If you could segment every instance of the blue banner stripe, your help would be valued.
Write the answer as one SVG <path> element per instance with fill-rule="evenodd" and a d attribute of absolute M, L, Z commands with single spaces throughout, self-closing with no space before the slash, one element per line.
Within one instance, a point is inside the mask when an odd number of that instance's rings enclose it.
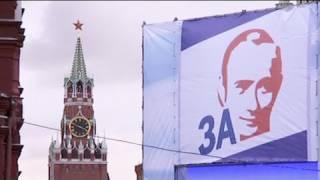
<path fill-rule="evenodd" d="M 271 9 L 266 9 L 257 11 L 253 11 L 242 13 L 236 13 L 223 16 L 218 16 L 188 20 L 183 21 L 182 29 L 181 50 L 184 50 L 194 45 L 195 44 L 214 36 L 233 28 L 240 25 L 258 18 L 263 16 L 276 10 L 278 10 L 274 8 L 269 8 Z"/>
<path fill-rule="evenodd" d="M 274 161 L 272 162 L 287 161 L 308 161 L 307 144 L 307 131 L 303 131 L 298 133 L 261 145 L 233 155 L 226 158 L 221 161 L 229 162 L 234 160 L 247 161 L 254 161 L 258 160 L 261 162 L 267 162 Z"/>

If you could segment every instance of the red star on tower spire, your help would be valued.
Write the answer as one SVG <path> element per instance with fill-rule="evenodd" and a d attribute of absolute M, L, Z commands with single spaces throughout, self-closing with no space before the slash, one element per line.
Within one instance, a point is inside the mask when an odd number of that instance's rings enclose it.
<path fill-rule="evenodd" d="M 78 30 L 82 30 L 82 25 L 84 24 L 80 23 L 80 22 L 78 19 L 76 23 L 72 23 L 75 25 L 75 30 L 80 29 Z"/>

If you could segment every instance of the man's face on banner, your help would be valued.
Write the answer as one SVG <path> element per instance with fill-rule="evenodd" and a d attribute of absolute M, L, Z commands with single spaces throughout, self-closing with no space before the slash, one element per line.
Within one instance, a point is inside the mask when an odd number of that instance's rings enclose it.
<path fill-rule="evenodd" d="M 240 134 L 240 140 L 244 140 L 251 137 L 270 131 L 270 115 L 282 81 L 280 48 L 275 45 L 270 37 L 263 30 L 263 33 L 253 32 L 242 35 L 242 40 L 238 40 L 239 42 L 233 44 L 233 48 L 229 48 L 228 62 L 224 64 L 226 70 L 223 79 L 225 80 L 226 96 L 224 105 L 229 108 L 232 120 L 234 122 L 237 134 Z M 262 39 L 259 43 L 254 41 L 258 39 Z M 261 37 L 264 35 L 268 37 Z M 264 40 L 268 42 L 263 42 Z"/>

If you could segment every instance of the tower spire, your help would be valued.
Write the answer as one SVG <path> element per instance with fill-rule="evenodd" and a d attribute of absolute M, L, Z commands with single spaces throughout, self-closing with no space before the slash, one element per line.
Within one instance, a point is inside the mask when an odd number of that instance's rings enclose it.
<path fill-rule="evenodd" d="M 94 116 L 93 103 L 93 96 L 92 91 L 94 86 L 94 82 L 93 78 L 87 76 L 86 71 L 86 67 L 83 54 L 80 33 L 82 24 L 79 21 L 74 24 L 77 38 L 75 52 L 71 72 L 71 74 L 64 78 L 64 106 L 62 118 L 60 122 L 61 128 L 61 139 L 58 138 L 59 134 L 57 134 L 57 140 L 52 142 L 49 148 L 49 180 L 59 179 L 62 180 L 79 179 L 79 177 L 93 177 L 89 180 L 109 180 L 107 168 L 107 148 L 102 149 L 100 144 L 96 143 L 94 138 L 96 134 L 96 121 Z M 62 165 L 69 171 L 61 171 L 60 165 Z M 92 174 L 99 174 L 99 176 L 92 176 Z M 106 148 L 106 143 L 102 146 Z M 55 165 L 59 163 L 59 167 Z"/>
<path fill-rule="evenodd" d="M 86 67 L 83 54 L 82 46 L 80 36 L 80 34 L 78 34 L 75 51 L 72 68 L 71 75 L 70 79 L 80 79 L 84 80 L 87 79 Z M 75 30 L 77 30 L 81 31 L 82 29 L 82 25 L 78 19 L 77 23 L 74 23 L 75 27 Z"/>

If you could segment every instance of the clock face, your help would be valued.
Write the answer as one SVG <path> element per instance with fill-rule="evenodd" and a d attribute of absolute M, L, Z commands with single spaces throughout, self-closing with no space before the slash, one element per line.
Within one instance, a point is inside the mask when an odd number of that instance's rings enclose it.
<path fill-rule="evenodd" d="M 72 119 L 70 124 L 69 127 L 71 132 L 73 136 L 79 137 L 83 137 L 87 135 L 88 135 L 88 134 L 90 130 L 90 122 L 86 119 L 79 117 L 75 117 L 77 118 Z"/>

